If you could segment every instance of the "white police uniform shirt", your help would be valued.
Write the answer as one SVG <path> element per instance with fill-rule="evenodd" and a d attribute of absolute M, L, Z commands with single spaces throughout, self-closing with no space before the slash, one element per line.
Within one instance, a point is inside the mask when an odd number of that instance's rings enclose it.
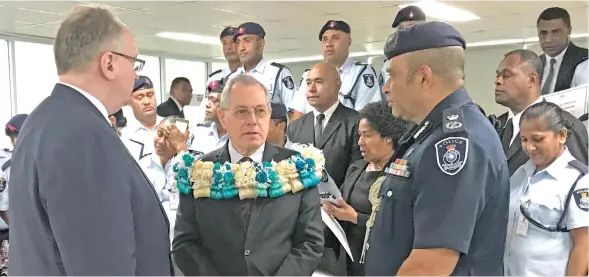
<path fill-rule="evenodd" d="M 4 170 L 0 170 L 0 211 L 8 211 L 9 207 L 9 200 L 8 196 L 9 192 L 8 186 L 9 184 L 10 166 L 7 166 Z M 4 167 L 2 166 L 11 159 L 12 152 L 8 149 L 0 149 L 0 167 Z M 4 220 L 0 218 L 0 230 L 8 229 L 8 226 Z"/>
<path fill-rule="evenodd" d="M 228 139 L 227 134 L 219 138 L 219 136 L 216 123 L 208 123 L 204 123 L 198 124 L 194 130 L 190 145 L 187 149 L 192 152 L 198 156 L 206 154 L 214 150 L 221 148 L 225 144 Z"/>
<path fill-rule="evenodd" d="M 176 215 L 178 204 L 178 192 L 172 189 L 173 182 L 172 181 L 173 172 L 171 169 L 173 161 L 171 158 L 164 167 L 162 164 L 159 156 L 155 152 L 140 160 L 138 163 L 154 188 L 170 222 L 170 241 L 172 241 L 173 237 Z M 176 193 L 176 195 L 172 194 Z"/>
<path fill-rule="evenodd" d="M 571 88 L 583 85 L 589 84 L 589 77 L 588 66 L 589 60 L 586 60 L 577 65 L 577 66 L 574 73 L 573 78 L 571 82 Z"/>
<path fill-rule="evenodd" d="M 563 211 L 568 192 L 580 173 L 579 171 L 567 163 L 575 159 L 566 148 L 563 153 L 551 164 L 544 170 L 534 174 L 536 167 L 530 160 L 516 171 L 510 178 L 510 202 L 508 228 L 504 259 L 505 272 L 506 276 L 565 276 L 570 253 L 573 245 L 570 232 L 551 232 L 539 228 L 530 223 L 521 214 L 520 205 L 528 200 L 537 205 L 533 205 L 536 209 L 530 207 L 530 213 L 537 213 L 544 215 L 534 219 L 545 225 L 556 225 Z M 578 181 L 565 217 L 564 223 L 569 230 L 589 226 L 589 198 L 588 194 L 589 184 L 589 176 L 586 175 Z"/>
<path fill-rule="evenodd" d="M 374 102 L 383 100 L 381 94 L 374 68 L 368 64 L 357 62 L 353 58 L 348 58 L 338 70 L 341 82 L 341 87 L 339 93 L 340 102 L 347 107 L 358 111 L 368 104 Z M 287 107 L 305 114 L 313 110 L 306 98 L 307 86 L 306 82 L 309 69 L 303 73 L 300 82 L 299 87 L 292 101 Z"/>
<path fill-rule="evenodd" d="M 271 102 L 281 103 L 287 106 L 292 100 L 296 90 L 296 86 L 293 81 L 291 72 L 289 68 L 283 65 L 274 62 L 270 63 L 262 59 L 255 68 L 252 69 L 247 73 L 242 65 L 235 73 L 230 75 L 229 79 L 242 74 L 248 74 L 252 76 L 262 83 L 269 91 L 269 98 Z"/>
<path fill-rule="evenodd" d="M 134 117 L 130 119 L 127 126 L 121 130 L 121 139 L 135 160 L 138 161 L 145 157 L 154 152 L 154 140 L 155 132 L 159 123 L 165 118 L 158 116 L 156 118 L 156 122 L 153 129 L 148 129 L 144 126 L 137 120 Z"/>
<path fill-rule="evenodd" d="M 379 79 L 379 84 L 381 91 L 388 80 L 390 76 L 387 70 L 389 64 L 389 60 L 385 60 L 382 67 L 382 68 L 380 72 Z"/>
<path fill-rule="evenodd" d="M 237 72 L 238 71 L 232 72 L 229 67 L 225 67 L 227 68 L 220 69 L 208 75 L 208 80 L 207 78 L 206 86 L 204 92 L 204 96 L 201 102 L 200 106 L 203 107 L 203 112 L 207 102 L 208 90 L 208 86 L 211 82 L 215 81 L 219 81 L 224 78 L 229 77 Z"/>

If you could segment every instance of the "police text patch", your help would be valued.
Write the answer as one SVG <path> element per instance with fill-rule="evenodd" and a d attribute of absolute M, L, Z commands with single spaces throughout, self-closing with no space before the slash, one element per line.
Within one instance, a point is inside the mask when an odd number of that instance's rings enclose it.
<path fill-rule="evenodd" d="M 374 85 L 375 79 L 374 81 L 374 76 L 370 74 L 364 74 L 363 77 L 364 82 L 367 87 L 372 88 Z"/>
<path fill-rule="evenodd" d="M 586 187 L 585 189 L 581 189 L 575 190 L 573 194 L 576 205 L 582 210 L 588 213 L 589 209 L 589 203 L 588 190 Z"/>
<path fill-rule="evenodd" d="M 292 76 L 288 76 L 284 78 L 283 78 L 282 82 L 283 82 L 285 86 L 289 89 L 293 89 L 294 87 L 294 83 L 291 77 Z"/>
<path fill-rule="evenodd" d="M 437 163 L 441 171 L 448 175 L 455 175 L 460 172 L 465 165 L 467 160 L 468 148 L 469 141 L 467 138 L 459 137 L 449 137 L 439 141 L 435 145 L 436 155 L 437 159 Z"/>

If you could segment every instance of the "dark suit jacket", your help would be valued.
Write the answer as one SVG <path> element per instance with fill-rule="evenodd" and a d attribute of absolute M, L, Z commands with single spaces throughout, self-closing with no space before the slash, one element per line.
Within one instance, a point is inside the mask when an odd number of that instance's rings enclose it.
<path fill-rule="evenodd" d="M 11 183 L 18 184 L 11 187 L 9 194 L 11 200 L 10 275 L 71 275 L 105 275 L 126 276 L 149 275 L 172 275 L 169 236 L 169 223 L 157 195 L 149 181 L 129 153 L 104 115 L 83 95 L 68 86 L 57 84 L 52 93 L 28 117 L 17 142 L 12 162 Z"/>
<path fill-rule="evenodd" d="M 566 145 L 569 150 L 574 157 L 585 164 L 588 164 L 588 135 L 587 130 L 581 121 L 573 116 L 573 115 L 565 111 L 567 120 L 573 127 L 572 133 L 569 133 Z M 510 176 L 521 166 L 527 162 L 529 158 L 522 148 L 521 141 L 518 134 L 505 154 L 507 159 Z M 508 117 L 508 113 L 504 113 L 500 117 L 502 121 Z M 506 131 L 504 127 L 499 134 L 502 139 Z"/>
<path fill-rule="evenodd" d="M 172 98 L 168 98 L 168 100 L 164 102 L 157 106 L 157 114 L 162 117 L 174 116 L 178 116 L 184 118 L 184 112 L 180 110 Z"/>
<path fill-rule="evenodd" d="M 323 253 L 324 240 L 320 210 L 320 199 L 317 187 L 296 193 L 290 193 L 277 198 L 216 200 L 205 198 L 194 199 L 192 195 L 181 195 L 175 226 L 175 237 L 173 241 L 174 258 L 179 269 L 187 276 L 200 275 L 266 276 L 273 275 L 309 276 L 314 272 Z M 266 143 L 263 155 L 263 161 L 281 161 L 289 158 L 297 152 Z M 227 142 L 225 146 L 203 156 L 202 160 L 222 163 L 230 160 Z M 246 201 L 253 205 L 247 229 L 244 230 L 241 213 L 243 206 Z"/>
<path fill-rule="evenodd" d="M 558 74 L 556 81 L 554 92 L 570 89 L 576 66 L 588 58 L 588 49 L 586 48 L 579 47 L 574 44 L 570 42 L 568 47 L 563 58 L 561 65 L 559 69 Z M 539 55 L 544 67 L 546 64 L 546 54 Z M 544 72 L 544 74 L 548 74 L 548 72 Z"/>
<path fill-rule="evenodd" d="M 326 161 L 325 168 L 339 188 L 343 183 L 348 167 L 354 162 L 362 158 L 358 144 L 359 136 L 358 131 L 359 113 L 352 109 L 346 107 L 340 103 L 329 120 L 322 134 L 322 140 L 315 146 L 323 151 Z M 308 144 L 314 144 L 314 114 L 310 112 L 291 123 L 288 129 L 288 136 L 291 141 L 295 143 Z"/>

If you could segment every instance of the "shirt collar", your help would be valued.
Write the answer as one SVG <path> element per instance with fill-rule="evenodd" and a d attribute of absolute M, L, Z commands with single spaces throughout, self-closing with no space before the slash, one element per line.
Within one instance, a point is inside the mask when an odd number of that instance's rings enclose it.
<path fill-rule="evenodd" d="M 65 85 L 77 91 L 87 98 L 100 112 L 104 117 L 107 121 L 108 123 L 112 125 L 111 121 L 109 120 L 109 116 L 106 108 L 103 103 L 98 100 L 97 98 L 85 91 L 73 85 L 62 82 L 59 82 L 60 84 Z"/>
<path fill-rule="evenodd" d="M 338 70 L 338 71 L 340 74 L 346 72 L 344 73 L 349 73 L 352 69 L 354 66 L 356 62 L 355 60 L 349 57 L 348 57 L 344 63 Z"/>
<path fill-rule="evenodd" d="M 231 163 L 238 163 L 244 156 L 239 153 L 232 145 L 231 141 L 229 139 L 228 146 L 229 153 L 230 155 Z M 252 161 L 259 163 L 262 163 L 263 157 L 263 152 L 265 148 L 265 144 L 264 144 L 258 148 L 253 154 L 248 157 L 252 159 Z"/>
<path fill-rule="evenodd" d="M 556 60 L 556 64 L 560 64 L 562 62 L 564 55 L 565 55 L 568 48 L 568 45 L 563 51 L 556 56 L 554 57 L 552 57 L 547 54 L 546 55 L 547 58 L 546 63 L 549 67 L 550 63 L 550 59 L 554 58 Z"/>
<path fill-rule="evenodd" d="M 177 106 L 180 111 L 184 110 L 183 109 L 182 105 L 172 96 L 171 95 L 169 96 Z"/>
<path fill-rule="evenodd" d="M 541 96 L 529 105 L 522 111 L 516 115 L 510 110 L 508 112 L 508 118 L 513 118 L 512 120 L 515 124 L 516 120 L 519 125 L 519 120 L 523 111 L 524 111 L 528 108 L 533 105 L 541 102 L 545 100 L 544 99 L 543 96 Z"/>
<path fill-rule="evenodd" d="M 283 147 L 289 149 L 291 148 L 293 144 L 286 135 L 285 137 L 286 141 Z"/>
<path fill-rule="evenodd" d="M 324 112 L 323 113 L 323 114 L 325 117 L 323 122 L 328 122 L 330 118 L 333 114 L 339 105 L 340 104 L 339 99 L 338 101 Z M 313 113 L 315 118 L 322 113 L 318 112 L 314 107 L 312 111 Z"/>
<path fill-rule="evenodd" d="M 567 167 L 569 162 L 575 159 L 569 151 L 566 145 L 563 153 L 551 163 L 548 167 L 541 171 L 535 174 L 539 174 L 545 172 L 553 178 L 557 180 L 561 177 L 564 177 L 563 170 Z M 530 158 L 523 167 L 528 176 L 533 176 L 536 169 L 536 165 L 534 165 Z"/>
<path fill-rule="evenodd" d="M 134 133 L 140 130 L 150 131 L 154 131 L 158 128 L 157 127 L 161 122 L 164 118 L 159 116 L 156 116 L 156 121 L 153 129 L 151 130 L 147 129 L 141 122 L 134 117 L 132 121 L 131 119 L 126 129 L 128 128 L 128 130 Z"/>
<path fill-rule="evenodd" d="M 263 74 L 265 70 L 267 63 L 263 58 L 256 66 L 255 68 L 254 68 L 248 72 L 246 71 L 244 65 L 238 69 L 239 73 L 252 73 L 257 72 Z"/>

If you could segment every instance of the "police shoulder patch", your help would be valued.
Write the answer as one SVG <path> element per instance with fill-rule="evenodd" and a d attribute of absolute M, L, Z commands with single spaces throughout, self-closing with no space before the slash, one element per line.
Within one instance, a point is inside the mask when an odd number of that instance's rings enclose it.
<path fill-rule="evenodd" d="M 322 182 L 328 182 L 329 178 L 326 170 L 324 169 L 322 169 L 322 176 L 320 180 Z"/>
<path fill-rule="evenodd" d="M 443 133 L 446 134 L 453 133 L 462 132 L 466 130 L 466 126 L 465 126 L 463 110 L 460 108 L 450 108 L 442 111 L 442 121 Z"/>
<path fill-rule="evenodd" d="M 382 74 L 380 74 L 379 77 L 379 85 L 381 85 L 382 86 L 384 82 L 384 78 Z"/>
<path fill-rule="evenodd" d="M 291 77 L 292 76 L 286 76 L 282 81 L 286 87 L 286 88 L 291 89 L 295 88 L 294 87 L 294 83 Z"/>
<path fill-rule="evenodd" d="M 583 211 L 588 212 L 589 210 L 589 199 L 588 194 L 589 190 L 586 188 L 582 189 L 574 190 L 573 194 L 575 202 L 579 209 Z"/>
<path fill-rule="evenodd" d="M 441 171 L 448 175 L 456 175 L 463 169 L 466 164 L 468 153 L 469 139 L 462 137 L 448 137 L 438 141 L 435 145 L 437 163 Z"/>
<path fill-rule="evenodd" d="M 374 81 L 374 76 L 371 74 L 363 74 L 363 78 L 364 82 L 367 87 L 372 88 L 374 85 L 375 79 Z"/>
<path fill-rule="evenodd" d="M 7 183 L 5 179 L 3 178 L 5 177 L 0 177 L 0 192 L 3 192 L 6 188 L 6 183 Z"/>

